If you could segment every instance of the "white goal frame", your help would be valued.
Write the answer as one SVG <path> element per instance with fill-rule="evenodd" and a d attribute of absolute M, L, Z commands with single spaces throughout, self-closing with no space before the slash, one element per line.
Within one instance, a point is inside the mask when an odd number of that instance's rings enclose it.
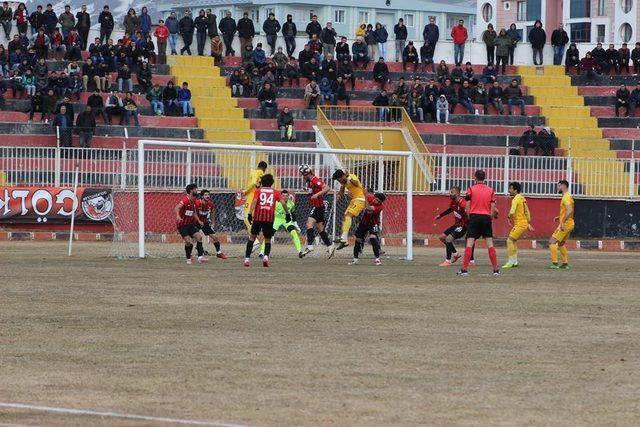
<path fill-rule="evenodd" d="M 137 153 L 137 181 L 138 203 L 138 258 L 145 258 L 145 203 L 144 199 L 145 189 L 145 147 L 150 146 L 157 147 L 165 147 L 201 149 L 205 150 L 209 149 L 239 151 L 245 151 L 251 153 L 269 152 L 274 153 L 297 153 L 339 155 L 359 155 L 382 156 L 391 156 L 405 158 L 406 200 L 406 260 L 413 260 L 413 215 L 414 171 L 413 153 L 404 151 L 361 150 L 347 149 L 277 147 L 269 147 L 252 145 L 219 144 L 209 143 L 150 140 L 138 140 Z"/>

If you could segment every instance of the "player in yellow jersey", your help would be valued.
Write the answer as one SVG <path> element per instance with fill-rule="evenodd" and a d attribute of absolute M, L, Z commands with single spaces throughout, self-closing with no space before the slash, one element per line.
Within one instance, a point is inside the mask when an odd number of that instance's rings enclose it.
<path fill-rule="evenodd" d="M 569 192 L 569 183 L 565 180 L 560 180 L 557 185 L 558 192 L 562 195 L 560 210 L 560 215 L 553 220 L 560 223 L 555 231 L 549 241 L 549 246 L 551 258 L 551 262 L 550 269 L 569 269 L 568 256 L 568 251 L 566 247 L 566 242 L 575 226 L 574 219 L 574 200 L 572 196 Z M 558 251 L 562 258 L 562 264 L 558 265 Z"/>
<path fill-rule="evenodd" d="M 245 196 L 244 213 L 244 222 L 248 232 L 251 230 L 251 225 L 248 220 L 248 216 L 252 202 L 254 198 L 254 194 L 261 185 L 261 180 L 268 166 L 265 161 L 260 161 L 258 164 L 256 169 L 252 171 L 246 187 L 242 191 L 244 198 Z M 254 251 L 260 246 L 261 242 L 257 238 L 254 245 Z"/>
<path fill-rule="evenodd" d="M 329 258 L 331 258 L 335 252 L 348 246 L 348 234 L 354 219 L 360 215 L 367 205 L 364 188 L 359 178 L 354 174 L 338 169 L 333 174 L 332 179 L 338 181 L 341 186 L 337 197 L 341 197 L 345 194 L 345 190 L 349 192 L 350 202 L 346 210 L 341 229 L 342 231 L 340 238 L 335 241 L 333 245 L 329 248 Z"/>
<path fill-rule="evenodd" d="M 512 227 L 507 240 L 507 251 L 509 258 L 508 262 L 501 267 L 504 269 L 510 269 L 519 266 L 517 246 L 517 242 L 525 232 L 534 230 L 531 224 L 531 215 L 525 198 L 521 195 L 522 185 L 518 182 L 513 182 L 509 184 L 509 195 L 513 198 L 508 216 L 508 220 Z"/>

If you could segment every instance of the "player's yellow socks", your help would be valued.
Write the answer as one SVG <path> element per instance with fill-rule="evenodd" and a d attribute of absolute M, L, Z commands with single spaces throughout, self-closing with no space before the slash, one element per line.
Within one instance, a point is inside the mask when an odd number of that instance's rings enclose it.
<path fill-rule="evenodd" d="M 343 241 L 346 241 L 348 237 L 348 234 L 352 224 L 352 217 L 348 215 L 344 218 L 342 225 L 342 233 L 341 237 Z"/>
<path fill-rule="evenodd" d="M 294 245 L 298 252 L 301 252 L 301 243 L 300 238 L 297 231 L 295 229 L 290 232 L 292 239 Z"/>
<path fill-rule="evenodd" d="M 517 259 L 517 247 L 515 242 L 511 239 L 507 239 L 507 250 L 508 256 L 510 261 L 513 260 Z"/>
<path fill-rule="evenodd" d="M 563 246 L 559 246 L 558 249 L 560 253 L 562 259 L 562 263 L 564 264 L 568 264 L 568 251 L 565 245 L 561 245 Z"/>
<path fill-rule="evenodd" d="M 549 245 L 551 259 L 552 263 L 557 264 L 558 262 L 558 244 L 556 243 L 554 243 Z"/>

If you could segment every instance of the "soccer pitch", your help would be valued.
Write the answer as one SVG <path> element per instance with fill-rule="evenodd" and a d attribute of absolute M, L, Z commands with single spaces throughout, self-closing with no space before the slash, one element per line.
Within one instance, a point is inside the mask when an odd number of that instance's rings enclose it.
<path fill-rule="evenodd" d="M 547 251 L 520 251 L 521 268 L 492 277 L 485 249 L 477 249 L 478 265 L 471 269 L 471 277 L 456 277 L 454 268 L 437 268 L 443 257 L 443 249 L 418 249 L 414 262 L 386 260 L 383 266 L 375 268 L 367 257 L 360 266 L 347 266 L 345 259 L 272 259 L 272 267 L 264 270 L 255 259 L 251 268 L 242 268 L 240 258 L 187 267 L 182 259 L 120 261 L 106 257 L 108 244 L 77 242 L 75 257 L 66 258 L 66 243 L 2 242 L 0 297 L 0 425 L 197 425 L 196 421 L 254 426 L 299 425 L 639 425 L 640 419 L 640 276 L 637 254 L 571 252 L 571 271 L 547 271 Z M 63 412 L 44 411 L 33 407 L 9 407 L 16 403 L 49 407 Z M 121 418 L 97 412 L 167 418 Z M 90 413 L 74 414 L 60 408 L 82 409 Z"/>

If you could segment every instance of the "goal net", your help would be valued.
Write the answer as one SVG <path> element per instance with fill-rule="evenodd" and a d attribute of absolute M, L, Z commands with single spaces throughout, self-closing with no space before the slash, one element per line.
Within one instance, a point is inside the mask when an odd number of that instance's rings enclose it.
<path fill-rule="evenodd" d="M 384 192 L 386 198 L 381 216 L 380 236 L 385 257 L 412 259 L 411 235 L 412 225 L 411 207 L 412 203 L 414 161 L 410 153 L 398 152 L 252 146 L 160 141 L 140 141 L 137 149 L 128 161 L 120 182 L 114 186 L 114 211 L 112 217 L 114 228 L 112 255 L 119 258 L 148 257 L 184 257 L 182 239 L 177 232 L 175 207 L 184 195 L 186 184 L 195 183 L 199 190 L 209 190 L 215 206 L 215 215 L 211 219 L 215 235 L 203 236 L 205 249 L 215 256 L 214 241 L 218 240 L 224 253 L 229 257 L 243 257 L 248 234 L 244 219 L 244 198 L 241 191 L 249 185 L 251 174 L 261 160 L 268 163 L 266 172 L 274 176 L 276 189 L 287 190 L 295 205 L 294 221 L 302 249 L 307 245 L 306 223 L 311 210 L 310 192 L 299 170 L 301 165 L 308 165 L 332 190 L 325 198 L 325 226 L 331 240 L 340 236 L 345 211 L 349 203 L 348 193 L 341 197 L 338 193 L 340 185 L 330 179 L 335 169 L 341 169 L 357 175 L 368 192 Z M 283 227 L 273 236 L 271 258 L 299 256 L 292 231 Z M 326 257 L 326 249 L 316 232 L 313 243 L 315 248 L 310 257 Z M 335 257 L 351 258 L 354 249 L 350 246 L 340 251 L 336 251 Z M 348 236 L 351 244 L 360 218 L 355 218 Z M 371 248 L 367 242 L 362 258 L 373 257 Z"/>

